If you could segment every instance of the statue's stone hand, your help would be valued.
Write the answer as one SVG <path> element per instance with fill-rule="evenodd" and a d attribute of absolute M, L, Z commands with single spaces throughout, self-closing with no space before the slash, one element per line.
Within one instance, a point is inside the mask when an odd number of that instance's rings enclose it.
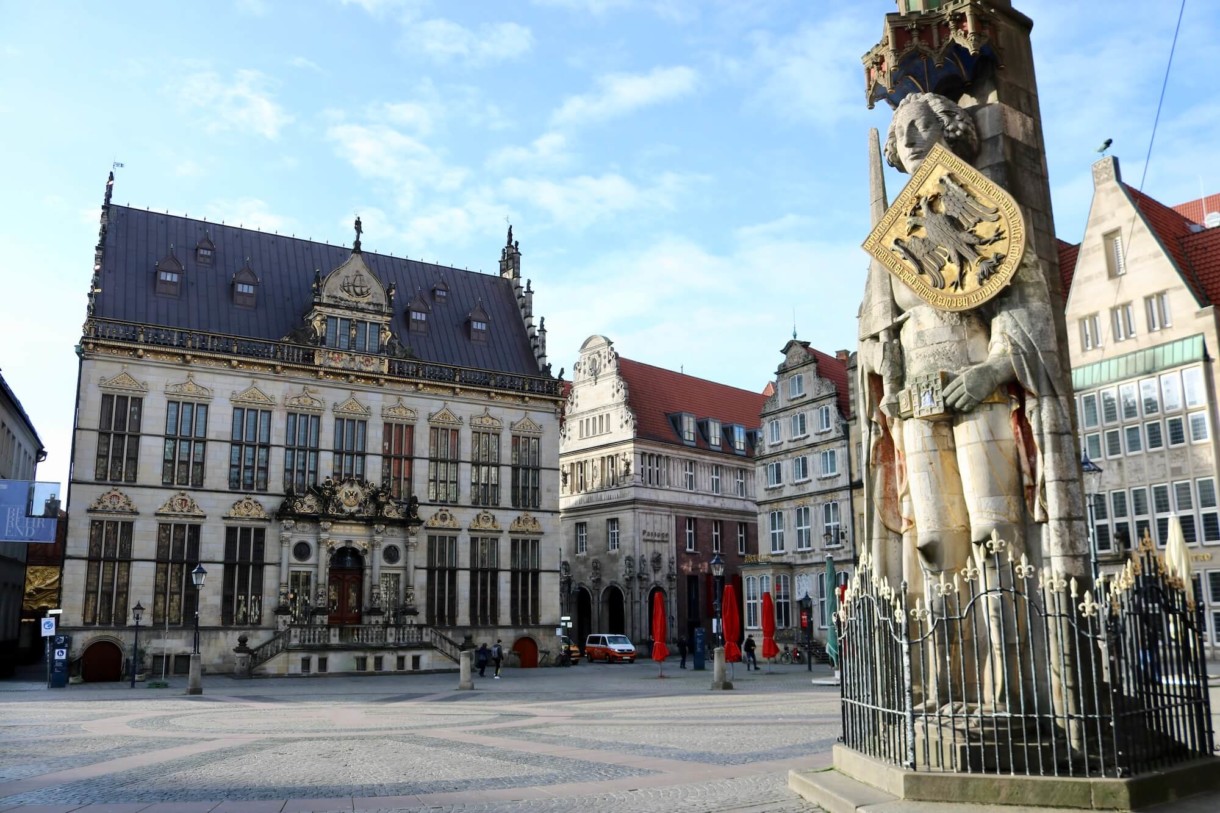
<path fill-rule="evenodd" d="M 944 396 L 946 405 L 960 412 L 969 412 L 995 391 L 1001 382 L 1001 377 L 994 366 L 987 362 L 962 369 L 945 387 Z"/>

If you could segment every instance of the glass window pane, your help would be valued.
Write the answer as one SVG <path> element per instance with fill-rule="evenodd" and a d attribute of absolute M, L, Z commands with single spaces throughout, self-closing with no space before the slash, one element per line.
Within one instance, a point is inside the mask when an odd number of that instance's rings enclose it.
<path fill-rule="evenodd" d="M 1140 382 L 1140 391 L 1144 414 L 1149 415 L 1158 414 L 1160 410 L 1159 394 L 1156 379 L 1145 379 Z"/>
<path fill-rule="evenodd" d="M 1082 416 L 1083 428 L 1089 429 L 1096 428 L 1099 424 L 1100 420 L 1096 393 L 1090 393 L 1083 396 L 1081 401 L 1082 407 Z"/>

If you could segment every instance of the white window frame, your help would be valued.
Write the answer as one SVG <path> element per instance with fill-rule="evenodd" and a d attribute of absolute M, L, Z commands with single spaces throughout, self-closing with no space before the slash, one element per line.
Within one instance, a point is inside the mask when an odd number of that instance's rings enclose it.
<path fill-rule="evenodd" d="M 1110 278 L 1118 277 L 1126 274 L 1126 267 L 1125 254 L 1120 230 L 1115 230 L 1103 235 L 1103 240 L 1108 274 Z"/>
<path fill-rule="evenodd" d="M 1210 438 L 1209 423 L 1206 411 L 1195 411 L 1187 414 L 1189 438 L 1191 443 L 1200 443 L 1207 442 Z"/>
<path fill-rule="evenodd" d="M 620 549 L 620 535 L 619 520 L 617 517 L 607 518 L 607 546 L 609 551 L 616 551 Z"/>
<path fill-rule="evenodd" d="M 809 462 L 808 456 L 802 455 L 793 459 L 793 482 L 803 482 L 810 479 Z"/>
<path fill-rule="evenodd" d="M 808 436 L 806 414 L 803 412 L 796 412 L 791 417 L 791 437 L 797 438 Z"/>
<path fill-rule="evenodd" d="M 743 522 L 737 522 L 737 532 L 738 554 L 742 556 L 746 555 L 748 539 L 747 525 Z"/>
<path fill-rule="evenodd" d="M 695 463 L 691 460 L 683 460 L 683 470 L 684 484 L 687 491 L 694 491 L 696 486 L 695 469 Z"/>
<path fill-rule="evenodd" d="M 1172 326 L 1167 292 L 1160 292 L 1144 298 L 1148 332 L 1154 332 Z"/>
<path fill-rule="evenodd" d="M 842 527 L 840 505 L 836 500 L 823 504 L 823 540 L 826 548 L 836 548 L 842 546 L 844 541 L 841 535 Z M 826 541 L 826 534 L 830 534 L 829 542 Z"/>
<path fill-rule="evenodd" d="M 769 512 L 769 529 L 770 549 L 772 554 L 784 553 L 784 515 L 782 511 L 777 510 Z"/>
<path fill-rule="evenodd" d="M 839 473 L 837 466 L 837 449 L 829 449 L 820 452 L 820 478 L 826 478 L 837 477 Z"/>
<path fill-rule="evenodd" d="M 1179 415 L 1169 416 L 1165 419 L 1166 426 L 1166 439 L 1167 445 L 1171 448 L 1175 448 L 1185 446 L 1189 440 L 1188 430 L 1185 416 Z M 1178 427 L 1181 439 L 1174 443 L 1174 433 L 1172 428 L 1175 424 Z"/>
<path fill-rule="evenodd" d="M 748 575 L 744 580 L 744 607 L 745 611 L 744 626 L 748 629 L 760 629 L 760 606 L 761 596 L 758 577 Z"/>
<path fill-rule="evenodd" d="M 742 497 L 747 496 L 746 481 L 746 471 L 742 468 L 737 468 L 735 474 L 735 492 L 737 496 Z"/>
<path fill-rule="evenodd" d="M 722 553 L 722 521 L 718 519 L 712 521 L 712 553 Z"/>
<path fill-rule="evenodd" d="M 1084 317 L 1079 320 L 1080 338 L 1082 350 L 1086 351 L 1098 348 L 1102 345 L 1099 324 L 1099 313 L 1094 313 Z"/>
<path fill-rule="evenodd" d="M 808 551 L 813 549 L 812 536 L 812 511 L 810 506 L 798 506 L 794 511 L 794 527 L 796 535 L 796 551 Z"/>
<path fill-rule="evenodd" d="M 713 464 L 711 467 L 711 492 L 717 495 L 721 494 L 722 484 L 722 466 L 719 464 Z"/>
<path fill-rule="evenodd" d="M 805 391 L 803 378 L 803 374 L 796 374 L 788 379 L 789 389 L 789 400 L 805 396 Z"/>
<path fill-rule="evenodd" d="M 821 405 L 817 411 L 818 418 L 817 433 L 822 433 L 829 432 L 832 428 L 832 407 L 828 405 Z"/>
<path fill-rule="evenodd" d="M 1207 392 L 1202 369 L 1198 367 L 1192 367 L 1181 370 L 1181 375 L 1183 399 L 1183 403 L 1186 409 L 1196 409 L 1207 405 Z"/>
<path fill-rule="evenodd" d="M 686 517 L 685 522 L 684 534 L 685 540 L 685 548 L 686 552 L 695 552 L 697 539 L 696 534 L 696 519 L 693 517 Z"/>
<path fill-rule="evenodd" d="M 1120 342 L 1133 338 L 1136 333 L 1133 305 L 1130 301 L 1116 306 L 1111 309 L 1111 326 L 1114 342 Z"/>
<path fill-rule="evenodd" d="M 1086 430 L 1098 428 L 1101 423 L 1101 414 L 1098 393 L 1093 392 L 1081 395 L 1081 428 Z"/>
<path fill-rule="evenodd" d="M 776 445 L 782 442 L 782 431 L 779 420 L 774 419 L 768 422 L 768 441 L 769 445 Z"/>
<path fill-rule="evenodd" d="M 588 550 L 588 542 L 587 523 L 583 522 L 578 522 L 575 526 L 575 539 L 576 555 L 586 554 Z"/>
<path fill-rule="evenodd" d="M 782 477 L 782 461 L 773 461 L 766 464 L 767 488 L 776 488 L 782 486 L 783 482 Z"/>

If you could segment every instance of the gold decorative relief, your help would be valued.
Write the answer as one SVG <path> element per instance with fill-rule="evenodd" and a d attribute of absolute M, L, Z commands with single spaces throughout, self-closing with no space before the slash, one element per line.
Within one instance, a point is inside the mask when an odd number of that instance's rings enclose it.
<path fill-rule="evenodd" d="M 248 495 L 234 503 L 224 517 L 232 519 L 269 520 L 270 517 L 260 502 Z"/>
<path fill-rule="evenodd" d="M 371 415 L 371 410 L 358 401 L 353 392 L 345 402 L 335 404 L 333 410 L 336 414 L 351 415 L 367 418 Z"/>
<path fill-rule="evenodd" d="M 488 408 L 486 406 L 482 415 L 473 416 L 470 420 L 471 429 L 490 430 L 502 430 L 503 422 L 491 415 Z"/>
<path fill-rule="evenodd" d="M 298 410 L 316 412 L 322 412 L 325 408 L 324 402 L 312 395 L 309 386 L 303 386 L 301 394 L 289 397 L 285 399 L 285 407 L 291 410 Z"/>
<path fill-rule="evenodd" d="M 478 513 L 471 522 L 469 526 L 469 530 L 483 532 L 502 532 L 502 528 L 493 514 L 487 510 L 483 510 Z"/>
<path fill-rule="evenodd" d="M 252 382 L 250 387 L 239 393 L 235 392 L 231 394 L 230 401 L 237 404 L 244 404 L 262 407 L 269 407 L 275 405 L 275 400 L 264 393 Z"/>
<path fill-rule="evenodd" d="M 171 515 L 178 516 L 205 517 L 205 515 L 193 498 L 184 491 L 180 491 L 173 495 L 159 508 L 154 512 L 158 516 Z"/>
<path fill-rule="evenodd" d="M 391 420 L 407 422 L 415 421 L 417 418 L 417 412 L 403 402 L 402 398 L 398 397 L 396 403 L 388 407 L 384 406 L 381 411 L 382 417 Z"/>
<path fill-rule="evenodd" d="M 527 413 L 521 419 L 510 426 L 511 431 L 515 434 L 542 435 L 544 431 L 543 427 L 534 422 Z"/>
<path fill-rule="evenodd" d="M 432 528 L 441 528 L 458 530 L 460 527 L 456 518 L 448 509 L 441 508 L 432 515 L 425 523 L 425 527 Z"/>
<path fill-rule="evenodd" d="M 542 534 L 542 526 L 538 519 L 527 512 L 524 512 L 512 521 L 509 528 L 510 533 L 533 534 Z"/>
<path fill-rule="evenodd" d="M 192 375 L 188 375 L 186 381 L 176 384 L 167 384 L 165 388 L 165 394 L 173 398 L 181 398 L 206 401 L 212 400 L 213 392 L 210 388 L 204 387 L 195 382 Z"/>
<path fill-rule="evenodd" d="M 434 424 L 453 426 L 458 427 L 462 426 L 462 420 L 451 411 L 447 405 L 440 410 L 434 413 L 429 414 L 429 423 Z"/>
<path fill-rule="evenodd" d="M 99 387 L 105 391 L 115 391 L 128 393 L 132 392 L 144 394 L 148 392 L 147 385 L 134 379 L 124 368 L 122 372 L 110 379 L 104 379 L 99 382 Z"/>
<path fill-rule="evenodd" d="M 87 511 L 93 513 L 105 513 L 138 514 L 135 505 L 127 495 L 115 487 L 98 496 L 88 507 Z"/>

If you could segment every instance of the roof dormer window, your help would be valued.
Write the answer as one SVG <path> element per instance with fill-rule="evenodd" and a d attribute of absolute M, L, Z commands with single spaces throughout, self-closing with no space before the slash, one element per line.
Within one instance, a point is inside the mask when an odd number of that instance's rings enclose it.
<path fill-rule="evenodd" d="M 416 293 L 407 306 L 408 331 L 412 333 L 428 333 L 428 317 L 430 306 L 418 288 Z"/>
<path fill-rule="evenodd" d="M 447 285 L 443 280 L 437 282 L 433 287 L 431 292 L 433 301 L 436 302 L 446 302 L 448 297 L 449 290 Z"/>
<path fill-rule="evenodd" d="M 246 265 L 233 276 L 232 283 L 233 304 L 240 307 L 254 308 L 256 304 L 256 290 L 259 283 L 258 277 L 250 267 L 248 258 Z"/>
<path fill-rule="evenodd" d="M 411 332 L 420 333 L 427 333 L 427 321 L 428 315 L 424 310 L 409 310 L 409 317 L 410 323 L 409 328 Z"/>
<path fill-rule="evenodd" d="M 215 246 L 206 232 L 195 248 L 195 258 L 197 263 L 201 265 L 213 265 L 215 254 Z"/>
<path fill-rule="evenodd" d="M 713 448 L 719 449 L 722 444 L 721 440 L 722 430 L 720 421 L 715 419 L 706 419 L 704 422 L 704 429 L 709 446 Z"/>
<path fill-rule="evenodd" d="M 490 318 L 483 306 L 480 300 L 472 311 L 467 315 L 467 321 L 469 330 L 469 334 L 472 341 L 483 342 L 487 340 L 489 333 L 489 326 Z"/>
<path fill-rule="evenodd" d="M 683 413 L 680 417 L 680 423 L 683 443 L 694 445 L 696 441 L 696 419 L 693 415 Z"/>
<path fill-rule="evenodd" d="M 156 273 L 155 292 L 160 295 L 177 296 L 180 292 L 180 284 L 183 267 L 181 263 L 174 254 L 173 248 L 171 244 L 169 254 L 157 263 L 155 269 Z"/>

